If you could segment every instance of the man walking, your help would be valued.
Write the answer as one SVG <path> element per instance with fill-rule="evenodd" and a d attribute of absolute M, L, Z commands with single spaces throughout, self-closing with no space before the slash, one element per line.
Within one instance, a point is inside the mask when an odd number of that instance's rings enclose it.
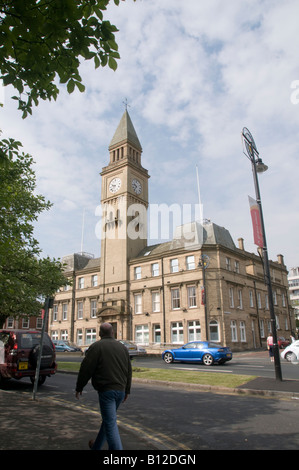
<path fill-rule="evenodd" d="M 126 400 L 131 388 L 132 372 L 130 357 L 126 347 L 122 344 L 114 339 L 112 325 L 108 323 L 103 323 L 100 327 L 100 333 L 101 339 L 90 346 L 81 364 L 76 386 L 76 397 L 78 400 L 84 387 L 91 377 L 93 387 L 98 391 L 100 408 L 102 417 L 102 424 L 95 441 L 89 441 L 90 448 L 94 450 L 101 450 L 107 439 L 109 450 L 123 450 L 117 424 L 117 410 L 121 403 Z"/>

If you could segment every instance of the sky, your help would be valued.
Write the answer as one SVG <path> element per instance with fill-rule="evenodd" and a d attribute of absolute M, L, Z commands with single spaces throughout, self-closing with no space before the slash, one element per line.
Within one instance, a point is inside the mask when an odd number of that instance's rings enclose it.
<path fill-rule="evenodd" d="M 100 257 L 100 241 L 96 233 L 101 190 L 101 169 L 109 163 L 108 147 L 124 111 L 126 99 L 129 113 L 143 149 L 142 164 L 149 172 L 149 204 L 163 204 L 196 205 L 199 200 L 197 176 L 199 180 L 203 217 L 227 229 L 238 247 L 238 238 L 243 237 L 246 251 L 257 253 L 253 238 L 248 196 L 255 197 L 255 193 L 250 161 L 244 156 L 241 134 L 245 126 L 253 136 L 261 158 L 269 168 L 259 179 L 269 258 L 276 261 L 278 254 L 283 254 L 288 269 L 299 265 L 298 237 L 299 233 L 298 161 L 299 147 L 299 0 L 161 0 L 126 0 L 118 6 L 111 2 L 104 16 L 120 29 L 116 36 L 121 58 L 116 73 L 107 67 L 95 70 L 92 61 L 82 61 L 80 72 L 87 91 L 68 94 L 64 85 L 60 85 L 60 93 L 56 102 L 41 102 L 24 121 L 15 101 L 10 98 L 15 92 L 10 88 L 1 89 L 5 107 L 0 108 L 0 127 L 4 137 L 14 138 L 23 142 L 23 150 L 34 157 L 38 191 L 53 203 L 51 210 L 40 215 L 35 232 L 44 256 L 58 258 L 82 250 Z M 160 238 L 148 240 L 152 244 L 165 240 Z"/>

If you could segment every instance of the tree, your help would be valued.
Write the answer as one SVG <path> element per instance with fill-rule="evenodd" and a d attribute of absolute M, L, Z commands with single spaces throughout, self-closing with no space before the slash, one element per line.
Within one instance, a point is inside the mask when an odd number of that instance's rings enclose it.
<path fill-rule="evenodd" d="M 0 328 L 7 317 L 23 315 L 30 316 L 39 315 L 41 307 L 40 298 L 53 295 L 59 286 L 66 285 L 67 281 L 63 274 L 63 267 L 59 260 L 39 257 L 41 251 L 37 241 L 33 235 L 34 228 L 33 223 L 41 212 L 50 208 L 51 204 L 42 196 L 34 194 L 36 187 L 35 173 L 32 168 L 33 160 L 30 155 L 19 152 L 20 142 L 2 139 L 0 143 L 0 154 L 5 162 L 0 168 L 0 182 L 1 186 L 0 197 Z"/>
<path fill-rule="evenodd" d="M 95 68 L 107 65 L 116 71 L 119 56 L 118 49 L 114 34 L 118 29 L 108 21 L 103 20 L 103 12 L 111 0 L 0 0 L 0 78 L 5 86 L 12 85 L 20 95 L 12 97 L 19 102 L 19 108 L 23 113 L 23 118 L 32 113 L 33 102 L 37 106 L 39 99 L 56 100 L 59 90 L 55 82 L 58 75 L 60 83 L 66 84 L 68 92 L 72 93 L 76 86 L 82 93 L 85 88 L 79 73 L 80 58 L 87 60 L 94 59 Z M 118 5 L 120 0 L 114 0 L 114 4 Z"/>

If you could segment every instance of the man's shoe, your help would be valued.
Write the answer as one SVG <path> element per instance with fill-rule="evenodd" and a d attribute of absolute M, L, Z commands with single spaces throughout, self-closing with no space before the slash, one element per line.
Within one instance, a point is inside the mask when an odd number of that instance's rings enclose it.
<path fill-rule="evenodd" d="M 88 445 L 90 449 L 92 449 L 94 442 L 94 440 L 89 440 Z"/>

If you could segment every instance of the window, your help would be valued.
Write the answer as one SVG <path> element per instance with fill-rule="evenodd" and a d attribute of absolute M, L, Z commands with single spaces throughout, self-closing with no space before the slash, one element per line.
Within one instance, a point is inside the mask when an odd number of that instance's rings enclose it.
<path fill-rule="evenodd" d="M 183 331 L 183 326 L 182 322 L 175 322 L 171 324 L 171 339 L 172 343 L 183 343 L 184 338 Z"/>
<path fill-rule="evenodd" d="M 136 325 L 135 330 L 135 339 L 136 343 L 143 344 L 148 344 L 149 342 L 149 328 L 147 324 L 143 325 Z"/>
<path fill-rule="evenodd" d="M 201 340 L 201 328 L 200 323 L 197 319 L 196 321 L 189 321 L 188 324 L 188 341 L 192 341 Z"/>
<path fill-rule="evenodd" d="M 29 328 L 29 319 L 28 317 L 24 317 L 23 319 L 22 317 L 22 328 Z"/>
<path fill-rule="evenodd" d="M 234 263 L 234 272 L 239 273 L 240 271 L 239 261 L 235 260 Z"/>
<path fill-rule="evenodd" d="M 142 312 L 142 294 L 135 294 L 134 297 L 134 308 L 135 314 L 141 314 Z"/>
<path fill-rule="evenodd" d="M 265 303 L 266 309 L 269 309 L 269 305 L 268 294 L 266 294 L 265 297 Z"/>
<path fill-rule="evenodd" d="M 210 340 L 213 341 L 219 341 L 219 329 L 218 322 L 215 320 L 211 320 L 209 324 Z"/>
<path fill-rule="evenodd" d="M 139 266 L 140 267 L 135 267 L 134 270 L 134 279 L 136 280 L 141 279 L 141 267 Z"/>
<path fill-rule="evenodd" d="M 85 344 L 87 345 L 91 344 L 96 341 L 96 329 L 94 328 L 89 328 L 91 329 L 87 329 L 85 333 Z"/>
<path fill-rule="evenodd" d="M 56 305 L 58 304 L 54 305 L 53 310 L 53 321 L 57 321 L 58 319 L 58 305 Z"/>
<path fill-rule="evenodd" d="M 80 277 L 78 280 L 78 287 L 79 289 L 83 289 L 84 287 L 84 277 Z"/>
<path fill-rule="evenodd" d="M 238 298 L 239 306 L 238 304 L 239 309 L 243 309 L 243 305 L 242 294 L 242 290 L 238 290 Z"/>
<path fill-rule="evenodd" d="M 61 340 L 67 341 L 68 339 L 68 330 L 61 330 Z"/>
<path fill-rule="evenodd" d="M 161 343 L 161 329 L 160 324 L 157 324 L 153 326 L 153 332 L 154 342 L 157 343 Z"/>
<path fill-rule="evenodd" d="M 229 306 L 233 308 L 234 306 L 234 295 L 233 288 L 229 288 Z"/>
<path fill-rule="evenodd" d="M 77 318 L 78 320 L 83 319 L 83 301 L 78 301 L 77 304 Z"/>
<path fill-rule="evenodd" d="M 83 334 L 82 329 L 78 329 L 77 332 L 77 338 L 76 342 L 78 346 L 84 345 L 83 344 Z"/>
<path fill-rule="evenodd" d="M 187 256 L 186 259 L 186 269 L 189 270 L 195 269 L 195 260 L 193 255 L 189 256 Z"/>
<path fill-rule="evenodd" d="M 170 261 L 170 272 L 173 273 L 178 272 L 179 270 L 178 259 L 173 259 L 171 260 Z"/>
<path fill-rule="evenodd" d="M 226 269 L 230 271 L 231 269 L 231 259 L 227 257 L 226 258 Z"/>
<path fill-rule="evenodd" d="M 43 321 L 44 320 L 40 317 L 39 316 L 36 320 L 36 328 L 38 329 L 42 329 Z"/>
<path fill-rule="evenodd" d="M 159 276 L 159 264 L 157 263 L 153 263 L 151 266 L 151 270 L 152 276 Z"/>
<path fill-rule="evenodd" d="M 196 295 L 196 287 L 194 286 L 189 286 L 187 287 L 188 303 L 188 307 L 191 308 L 195 307 L 197 306 Z"/>
<path fill-rule="evenodd" d="M 285 307 L 286 307 L 286 298 L 284 293 L 282 293 L 282 306 Z"/>
<path fill-rule="evenodd" d="M 98 276 L 96 275 L 92 275 L 91 278 L 91 285 L 92 287 L 96 287 L 98 284 Z"/>
<path fill-rule="evenodd" d="M 160 312 L 160 292 L 152 292 L 152 311 L 155 312 Z"/>
<path fill-rule="evenodd" d="M 65 302 L 62 306 L 62 320 L 67 320 L 67 314 L 68 304 L 66 303 Z"/>
<path fill-rule="evenodd" d="M 280 329 L 280 327 L 279 316 L 277 315 L 275 315 L 276 324 L 276 328 L 279 329 Z"/>
<path fill-rule="evenodd" d="M 233 320 L 230 322 L 231 334 L 231 338 L 232 342 L 236 342 L 237 340 L 237 325 L 235 320 Z"/>
<path fill-rule="evenodd" d="M 171 301 L 172 309 L 179 309 L 180 307 L 180 293 L 179 288 L 173 288 L 175 289 L 171 289 Z"/>
<path fill-rule="evenodd" d="M 260 333 L 262 338 L 266 337 L 265 336 L 265 331 L 264 320 L 260 320 Z"/>
<path fill-rule="evenodd" d="M 91 300 L 90 305 L 90 317 L 92 318 L 96 318 L 97 314 L 97 301 L 95 300 Z"/>
<path fill-rule="evenodd" d="M 246 342 L 246 326 L 244 321 L 240 321 L 240 336 L 241 342 Z"/>
<path fill-rule="evenodd" d="M 277 300 L 277 292 L 275 291 L 273 291 L 273 301 L 274 305 L 278 306 L 276 305 L 278 305 Z"/>
<path fill-rule="evenodd" d="M 250 307 L 254 307 L 254 301 L 253 292 L 251 289 L 249 292 L 249 297 Z"/>
<path fill-rule="evenodd" d="M 258 304 L 258 308 L 261 308 L 262 306 L 261 298 L 261 294 L 259 291 L 257 295 Z"/>
<path fill-rule="evenodd" d="M 14 324 L 14 317 L 8 317 L 7 322 L 7 328 L 13 328 Z"/>
<path fill-rule="evenodd" d="M 53 331 L 52 332 L 51 337 L 52 341 L 58 340 L 59 339 L 58 332 L 57 330 Z"/>

